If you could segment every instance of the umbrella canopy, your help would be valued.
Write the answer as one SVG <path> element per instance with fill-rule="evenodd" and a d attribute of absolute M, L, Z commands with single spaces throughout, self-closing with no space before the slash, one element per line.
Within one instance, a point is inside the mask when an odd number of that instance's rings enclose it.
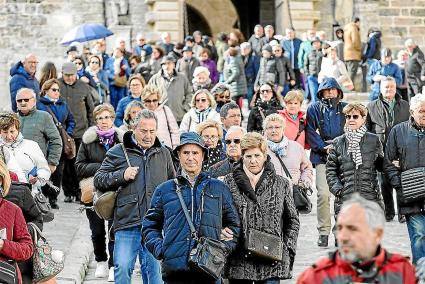
<path fill-rule="evenodd" d="M 84 24 L 74 28 L 65 34 L 60 44 L 65 45 L 69 45 L 73 42 L 86 42 L 92 40 L 104 38 L 113 35 L 111 31 L 102 25 L 100 24 Z"/>

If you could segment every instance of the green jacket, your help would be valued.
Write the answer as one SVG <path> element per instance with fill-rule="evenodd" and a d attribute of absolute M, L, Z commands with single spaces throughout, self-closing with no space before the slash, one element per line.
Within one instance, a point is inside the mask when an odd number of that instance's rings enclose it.
<path fill-rule="evenodd" d="M 298 68 L 300 69 L 304 69 L 305 59 L 306 56 L 311 52 L 312 48 L 312 46 L 311 41 L 303 41 L 300 46 L 300 49 L 298 55 Z"/>
<path fill-rule="evenodd" d="M 35 108 L 26 115 L 19 112 L 19 118 L 21 125 L 20 130 L 25 139 L 33 140 L 38 144 L 42 151 L 49 165 L 57 166 L 59 162 L 62 152 L 62 140 L 58 130 L 50 114 L 44 111 L 40 111 Z"/>

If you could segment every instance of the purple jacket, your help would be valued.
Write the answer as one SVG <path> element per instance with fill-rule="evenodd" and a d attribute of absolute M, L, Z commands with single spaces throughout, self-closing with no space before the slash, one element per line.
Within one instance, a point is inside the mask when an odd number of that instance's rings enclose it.
<path fill-rule="evenodd" d="M 207 59 L 206 61 L 200 61 L 201 65 L 201 66 L 205 67 L 209 70 L 210 74 L 210 78 L 212 82 L 212 84 L 216 84 L 217 83 L 219 79 L 219 75 L 217 69 L 216 63 L 211 59 Z"/>

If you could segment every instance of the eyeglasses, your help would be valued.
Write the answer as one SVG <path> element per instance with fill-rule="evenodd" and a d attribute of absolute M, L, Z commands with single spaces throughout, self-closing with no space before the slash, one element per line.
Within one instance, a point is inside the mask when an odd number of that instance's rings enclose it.
<path fill-rule="evenodd" d="M 101 64 L 97 61 L 91 61 L 90 64 Z"/>
<path fill-rule="evenodd" d="M 54 92 L 58 92 L 61 90 L 57 88 L 51 88 L 50 90 Z"/>
<path fill-rule="evenodd" d="M 107 120 L 111 119 L 114 117 L 112 116 L 107 116 L 103 117 L 98 117 L 97 116 L 96 121 Z"/>
<path fill-rule="evenodd" d="M 144 100 L 144 102 L 145 104 L 156 103 L 160 100 L 156 99 L 153 99 L 155 100 Z"/>
<path fill-rule="evenodd" d="M 80 62 L 74 62 L 74 64 L 78 65 L 82 65 L 84 63 Z"/>
<path fill-rule="evenodd" d="M 267 93 L 273 91 L 270 89 L 264 89 L 259 91 L 262 93 Z"/>
<path fill-rule="evenodd" d="M 199 102 L 207 102 L 207 99 L 205 98 L 201 98 L 203 99 L 198 99 L 194 100 L 198 103 Z"/>
<path fill-rule="evenodd" d="M 27 98 L 25 99 L 17 99 L 16 101 L 19 103 L 25 102 L 29 102 L 32 98 Z"/>
<path fill-rule="evenodd" d="M 265 130 L 279 130 L 283 128 L 283 126 L 270 126 L 265 128 L 267 129 Z"/>
<path fill-rule="evenodd" d="M 201 137 L 205 140 L 203 141 L 209 141 L 207 140 L 211 141 L 215 141 L 218 140 L 218 136 L 203 136 Z"/>
<path fill-rule="evenodd" d="M 360 115 L 345 115 L 345 118 L 348 120 L 352 119 L 356 120 L 360 118 Z"/>
<path fill-rule="evenodd" d="M 229 145 L 233 142 L 235 144 L 239 144 L 241 143 L 241 139 L 226 139 L 225 142 L 228 146 Z"/>
<path fill-rule="evenodd" d="M 29 61 L 26 63 L 36 65 L 40 62 L 36 61 Z"/>

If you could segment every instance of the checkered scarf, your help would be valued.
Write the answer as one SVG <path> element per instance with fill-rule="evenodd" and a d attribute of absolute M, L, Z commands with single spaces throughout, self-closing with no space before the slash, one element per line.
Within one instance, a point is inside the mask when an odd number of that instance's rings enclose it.
<path fill-rule="evenodd" d="M 352 130 L 347 127 L 344 128 L 346 139 L 348 142 L 348 151 L 347 149 L 348 154 L 351 154 L 352 159 L 356 166 L 356 170 L 361 164 L 362 166 L 362 156 L 360 146 L 360 142 L 367 130 L 365 125 L 364 125 L 359 128 L 360 129 Z"/>

